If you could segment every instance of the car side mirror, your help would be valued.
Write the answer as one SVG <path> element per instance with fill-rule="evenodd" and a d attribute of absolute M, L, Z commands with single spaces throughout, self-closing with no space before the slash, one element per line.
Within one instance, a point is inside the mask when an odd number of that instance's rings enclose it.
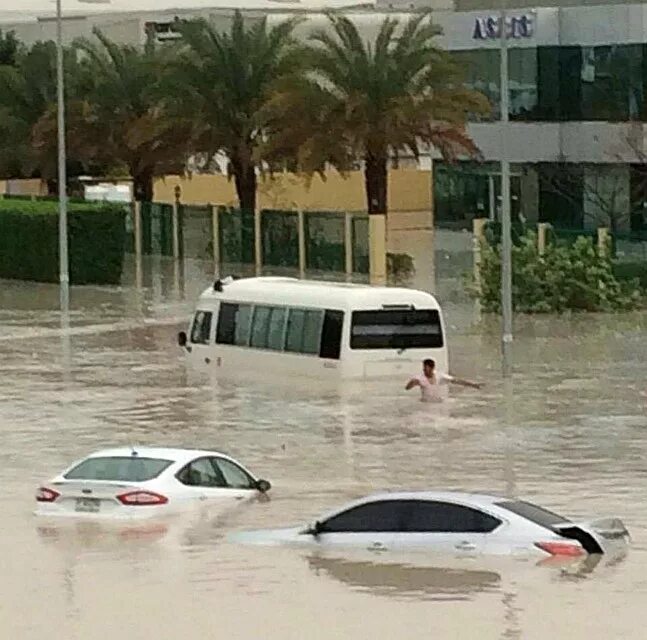
<path fill-rule="evenodd" d="M 315 536 L 315 537 L 319 535 L 323 529 L 323 526 L 321 522 L 317 521 L 315 521 L 312 525 L 305 530 L 304 533 L 310 535 Z"/>
<path fill-rule="evenodd" d="M 188 341 L 186 332 L 182 331 L 178 333 L 177 337 L 178 345 L 181 347 L 186 347 Z"/>
<path fill-rule="evenodd" d="M 271 488 L 271 484 L 268 480 L 260 479 L 255 482 L 255 487 L 260 493 L 264 494 L 268 492 Z"/>

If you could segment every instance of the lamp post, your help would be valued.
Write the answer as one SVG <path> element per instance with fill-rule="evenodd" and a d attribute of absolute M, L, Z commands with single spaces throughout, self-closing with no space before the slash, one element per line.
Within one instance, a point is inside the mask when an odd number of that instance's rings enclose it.
<path fill-rule="evenodd" d="M 66 313 L 69 308 L 69 270 L 68 247 L 67 202 L 67 190 L 65 132 L 64 87 L 64 70 L 62 32 L 62 0 L 56 0 L 57 19 L 56 24 L 57 79 L 57 109 L 58 149 L 58 187 L 59 209 L 59 266 L 60 300 L 61 313 Z"/>
<path fill-rule="evenodd" d="M 502 0 L 499 22 L 500 52 L 501 132 L 501 195 L 502 199 L 501 214 L 501 228 L 502 232 L 501 243 L 502 262 L 501 277 L 502 331 L 502 354 L 503 374 L 506 378 L 511 372 L 511 353 L 513 336 L 512 317 L 512 267 L 511 252 L 512 246 L 511 237 L 510 182 L 510 167 L 507 149 L 507 132 L 509 120 L 509 95 L 507 27 L 506 23 L 505 0 Z"/>
<path fill-rule="evenodd" d="M 59 266 L 60 300 L 61 313 L 66 314 L 69 309 L 69 266 L 68 243 L 67 202 L 66 142 L 65 113 L 64 60 L 62 22 L 62 0 L 56 0 L 56 45 L 57 67 L 57 120 L 58 142 L 58 188 L 59 210 Z M 107 4 L 111 0 L 78 0 L 78 2 L 90 4 Z"/>

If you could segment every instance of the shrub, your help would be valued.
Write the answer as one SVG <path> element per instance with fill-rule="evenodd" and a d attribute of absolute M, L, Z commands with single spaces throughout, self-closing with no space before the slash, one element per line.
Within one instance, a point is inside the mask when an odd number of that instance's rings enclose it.
<path fill-rule="evenodd" d="M 409 254 L 401 253 L 387 253 L 387 275 L 395 281 L 402 281 L 411 278 L 415 273 L 413 258 Z"/>
<path fill-rule="evenodd" d="M 0 201 L 0 278 L 18 279 L 45 282 L 59 282 L 58 240 L 58 211 L 56 202 L 40 201 Z M 89 203 L 70 203 L 68 214 L 68 228 L 70 283 L 75 284 L 119 284 L 122 274 L 125 239 L 125 227 L 126 209 L 121 205 L 96 205 Z"/>
<path fill-rule="evenodd" d="M 647 290 L 647 262 L 623 262 L 613 264 L 613 273 L 618 280 L 622 282 L 628 282 L 637 281 L 643 290 Z"/>
<path fill-rule="evenodd" d="M 594 243 L 590 238 L 580 237 L 572 245 L 548 244 L 543 256 L 538 254 L 536 233 L 524 232 L 512 249 L 513 275 L 513 306 L 517 312 L 534 313 L 576 311 L 615 311 L 635 309 L 642 304 L 642 297 L 637 282 L 620 282 L 614 274 L 614 266 L 609 256 L 600 256 Z M 480 291 L 472 284 L 470 291 L 481 303 L 483 311 L 500 313 L 501 247 L 484 242 L 482 246 L 481 279 Z"/>

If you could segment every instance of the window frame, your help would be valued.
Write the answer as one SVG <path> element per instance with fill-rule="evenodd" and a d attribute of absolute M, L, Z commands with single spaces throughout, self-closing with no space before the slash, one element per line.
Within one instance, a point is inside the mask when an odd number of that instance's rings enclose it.
<path fill-rule="evenodd" d="M 240 465 L 231 459 L 220 456 L 211 456 L 212 465 L 216 466 L 220 474 L 223 478 L 226 484 L 226 488 L 229 488 L 239 490 L 255 490 L 257 481 L 249 472 Z M 219 466 L 220 462 L 228 463 L 240 471 L 247 479 L 249 483 L 249 486 L 244 488 L 231 486 L 227 482 L 225 474 Z"/>
<path fill-rule="evenodd" d="M 403 519 L 402 534 L 421 534 L 428 535 L 432 534 L 449 535 L 487 535 L 495 531 L 503 525 L 503 519 L 477 506 L 463 504 L 459 502 L 439 499 L 412 499 L 404 501 L 407 505 Z M 423 505 L 446 506 L 471 512 L 492 520 L 497 522 L 491 529 L 484 531 L 463 529 L 459 531 L 457 530 L 413 529 L 409 530 L 405 528 L 411 510 Z"/>
<path fill-rule="evenodd" d="M 209 345 L 211 342 L 211 338 L 213 330 L 213 318 L 214 314 L 213 310 L 200 309 L 196 309 L 194 313 L 190 331 L 189 339 L 190 345 Z M 200 336 L 202 339 L 198 340 L 194 339 L 196 331 L 196 323 L 199 314 L 203 314 L 203 319 L 200 325 Z M 204 323 L 208 317 L 208 335 L 204 336 L 203 331 Z"/>
<path fill-rule="evenodd" d="M 442 349 L 446 346 L 445 336 L 441 313 L 439 309 L 406 309 L 371 309 L 353 310 L 351 314 L 349 342 L 349 348 L 353 351 L 366 351 L 375 350 L 382 351 L 392 349 L 398 350 L 421 349 Z M 435 334 L 427 334 L 433 338 L 438 338 L 438 344 L 412 345 L 397 344 L 367 345 L 358 345 L 354 340 L 354 330 L 356 326 L 378 326 L 389 327 L 404 326 L 408 324 L 404 321 L 400 323 L 376 323 L 356 324 L 356 318 L 361 314 L 369 314 L 371 313 L 377 314 L 400 313 L 409 313 L 413 314 L 428 313 L 431 317 L 427 323 L 421 323 L 411 324 L 412 327 L 423 326 L 437 322 L 439 332 Z M 375 334 L 385 340 L 390 337 L 394 341 L 409 336 L 426 335 L 413 333 L 409 334 L 385 334 Z M 360 340 L 370 334 L 359 336 Z"/>
<path fill-rule="evenodd" d="M 159 478 L 168 468 L 174 464 L 174 460 L 169 460 L 165 458 L 155 458 L 148 456 L 136 456 L 114 455 L 112 456 L 90 456 L 80 461 L 69 468 L 65 472 L 61 474 L 65 480 L 76 481 L 136 482 L 147 482 Z M 137 461 L 158 461 L 166 463 L 156 474 L 143 480 L 121 479 L 112 479 L 108 480 L 96 478 L 89 478 L 69 477 L 69 475 L 84 464 L 102 460 L 115 460 L 124 461 L 128 460 Z"/>
<path fill-rule="evenodd" d="M 174 477 L 179 483 L 186 487 L 217 489 L 224 489 L 228 488 L 226 481 L 219 468 L 214 465 L 212 460 L 215 456 L 200 456 L 186 463 L 182 468 L 175 473 Z M 207 461 L 216 475 L 219 476 L 223 484 L 219 486 L 199 484 L 200 485 L 188 484 L 180 479 L 180 475 L 195 463 L 201 461 Z"/>
<path fill-rule="evenodd" d="M 405 501 L 390 498 L 386 498 L 381 500 L 375 500 L 352 506 L 327 518 L 319 523 L 317 529 L 317 534 L 364 534 L 381 533 L 396 534 L 401 533 L 401 525 L 394 530 L 388 529 L 378 530 L 380 529 L 344 530 L 330 531 L 326 529 L 329 522 L 352 512 L 378 505 L 395 505 L 401 512 Z M 402 520 L 402 513 L 398 514 L 398 520 Z"/>

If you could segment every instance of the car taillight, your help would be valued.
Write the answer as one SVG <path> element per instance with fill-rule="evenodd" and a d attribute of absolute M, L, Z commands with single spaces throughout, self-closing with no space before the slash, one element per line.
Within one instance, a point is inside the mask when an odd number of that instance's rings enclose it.
<path fill-rule="evenodd" d="M 40 487 L 36 493 L 36 501 L 41 502 L 54 502 L 60 495 L 60 493 L 54 490 L 44 487 Z"/>
<path fill-rule="evenodd" d="M 585 554 L 585 551 L 580 545 L 568 542 L 559 542 L 555 541 L 553 542 L 539 542 L 535 544 L 538 548 L 554 556 L 579 556 Z"/>
<path fill-rule="evenodd" d="M 148 491 L 135 491 L 118 495 L 117 498 L 124 506 L 150 506 L 166 504 L 168 502 L 168 498 L 160 494 Z"/>

